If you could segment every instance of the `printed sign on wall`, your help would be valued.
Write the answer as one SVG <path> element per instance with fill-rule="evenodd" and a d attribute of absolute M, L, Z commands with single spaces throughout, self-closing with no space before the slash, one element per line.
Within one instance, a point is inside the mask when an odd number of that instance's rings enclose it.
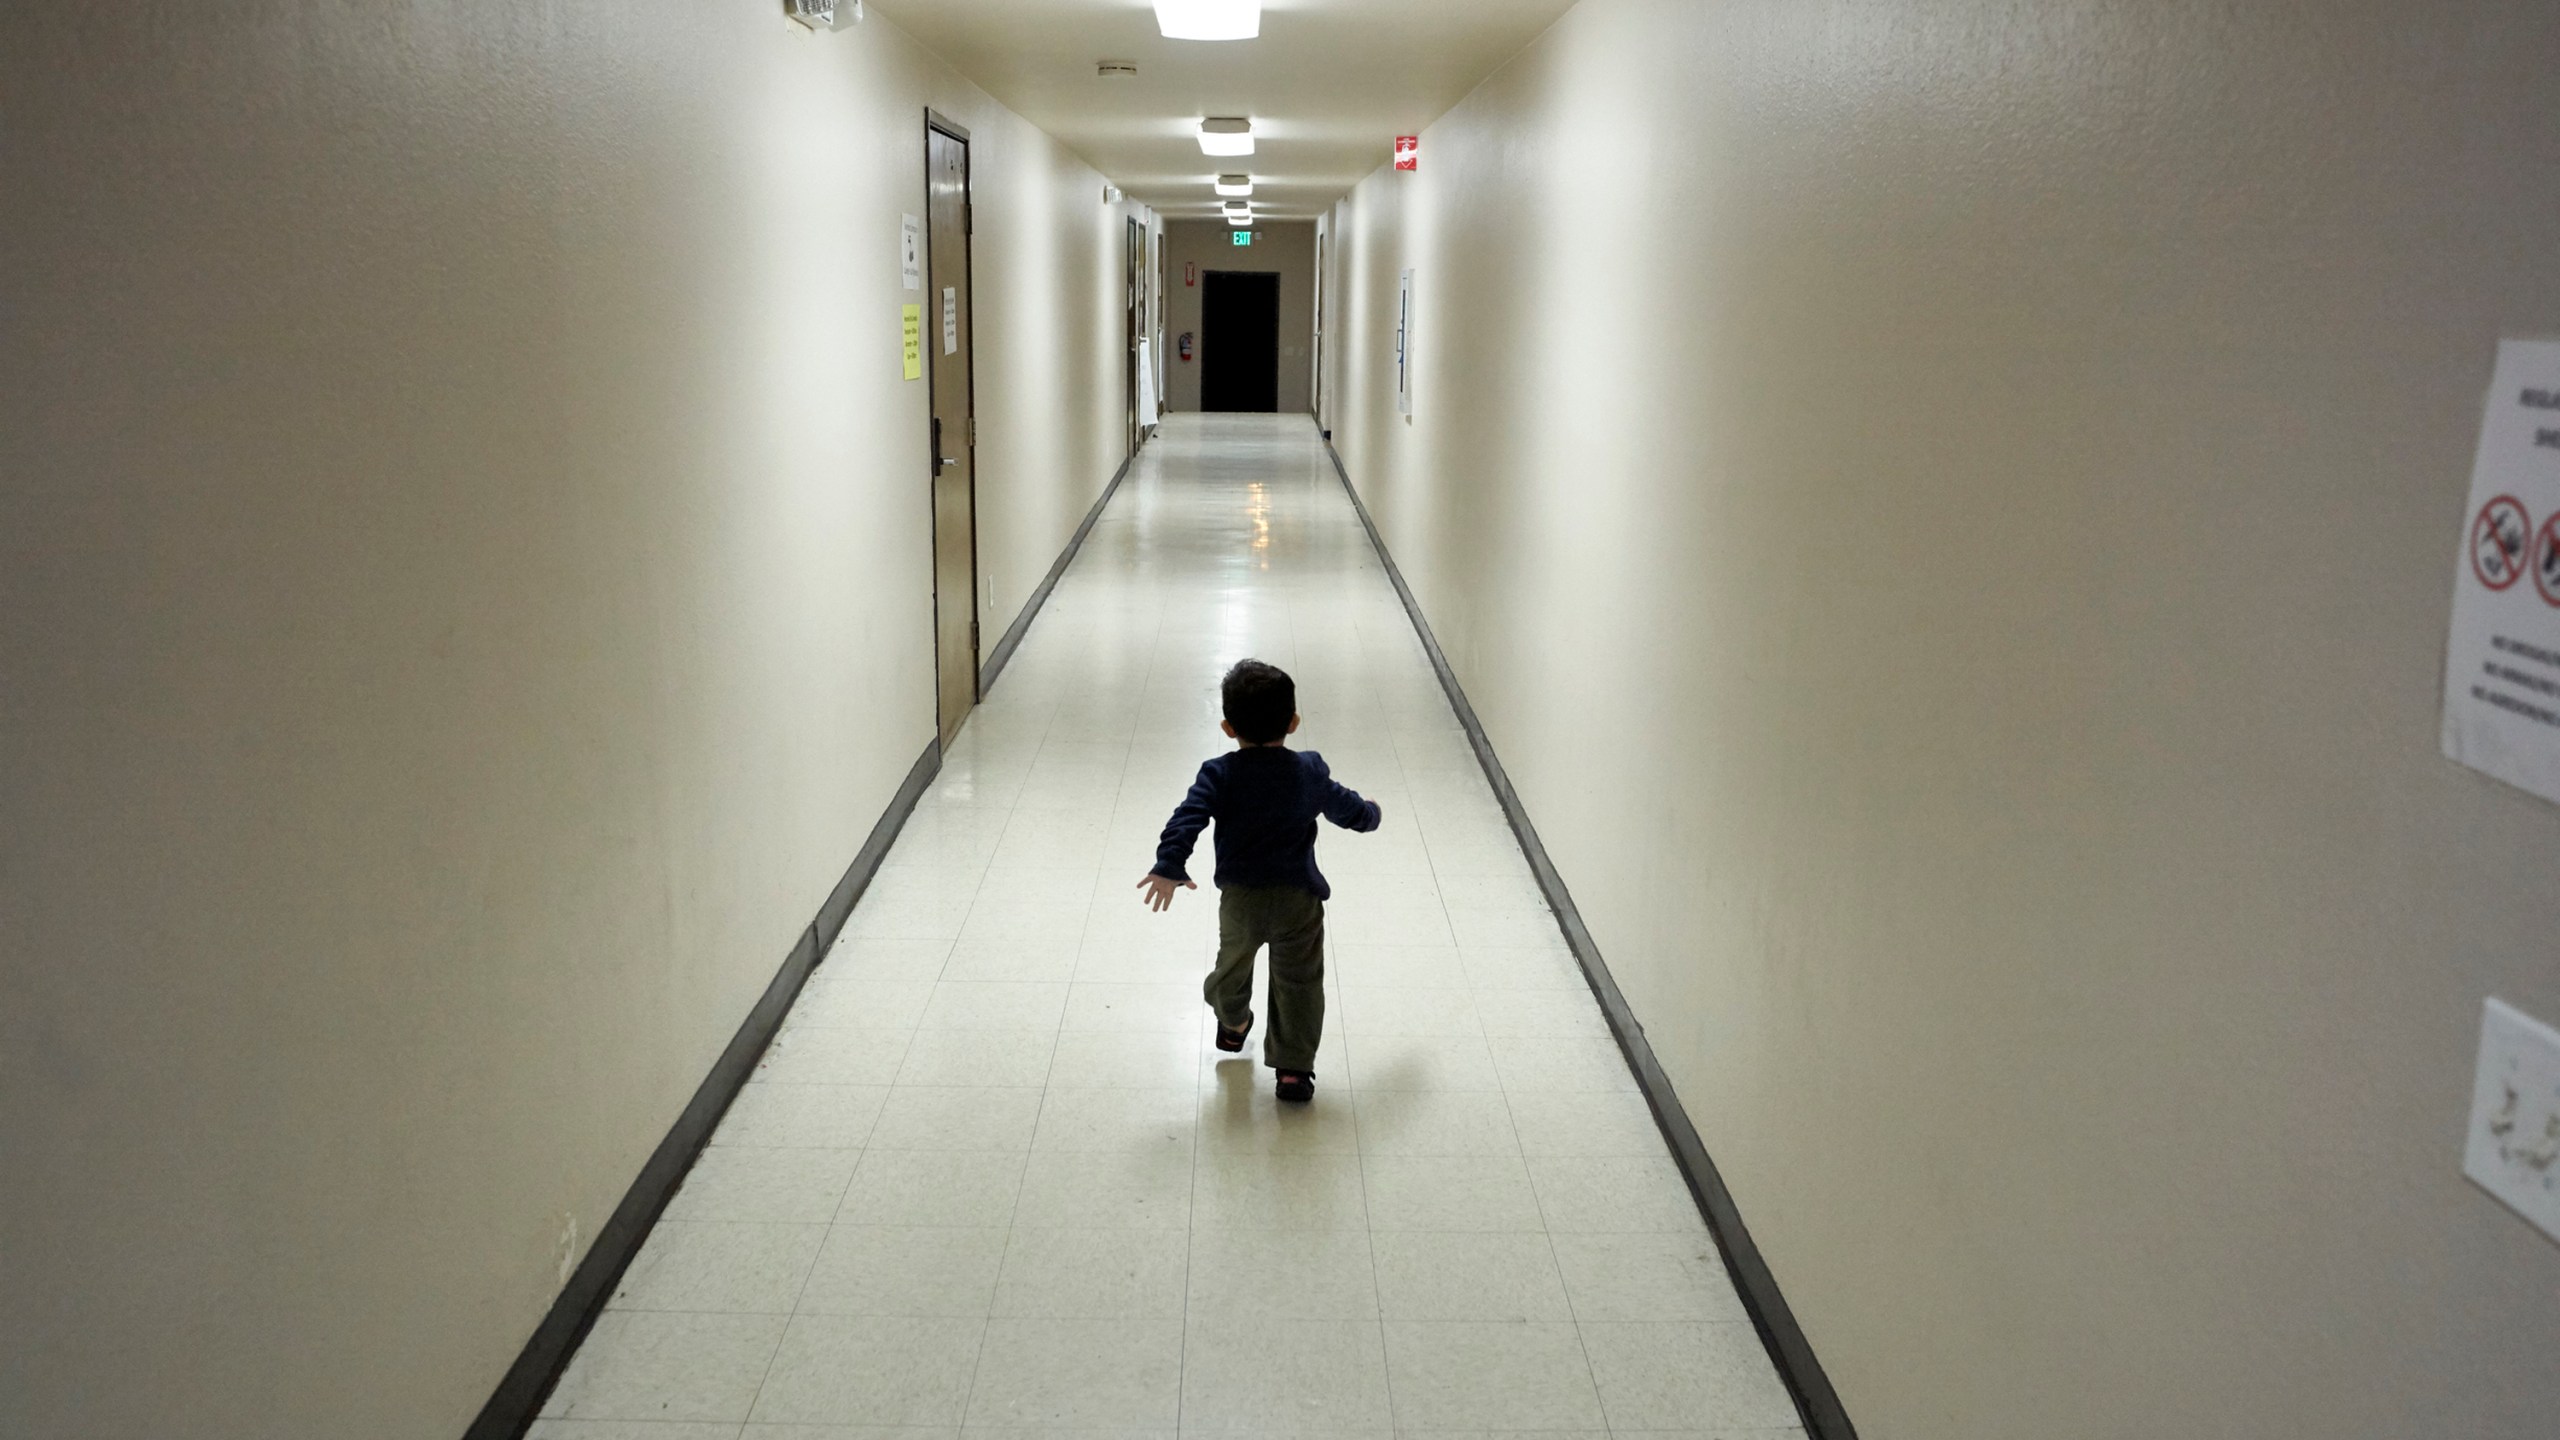
<path fill-rule="evenodd" d="M 922 224 L 918 216 L 902 215 L 901 233 L 902 283 L 904 289 L 913 291 L 923 289 L 922 256 Z"/>
<path fill-rule="evenodd" d="M 912 381 L 923 377 L 923 311 L 921 305 L 907 305 L 902 307 L 903 355 L 903 378 Z"/>
<path fill-rule="evenodd" d="M 2560 342 L 2508 340 L 2500 348 L 2476 455 L 2456 572 L 2442 721 L 2442 747 L 2448 757 L 2541 796 L 2560 801 Z"/>
<path fill-rule="evenodd" d="M 1394 168 L 1399 171 L 1418 171 L 1418 136 L 1400 136 L 1395 139 L 1394 154 Z"/>

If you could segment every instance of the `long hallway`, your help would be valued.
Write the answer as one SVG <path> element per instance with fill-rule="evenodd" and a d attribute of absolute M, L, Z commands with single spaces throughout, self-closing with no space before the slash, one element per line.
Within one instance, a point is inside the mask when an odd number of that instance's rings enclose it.
<path fill-rule="evenodd" d="M 1720 1265 L 1716 1251 L 1309 420 L 1302 417 L 1173 416 L 1139 461 L 947 761 L 761 1066 L 676 1196 L 544 1410 L 542 1440 L 714 1440 L 854 1434 L 816 1427 L 1182 1435 L 1476 1432 L 1796 1434 L 1797 1417 Z M 1385 810 L 1377 834 L 1326 833 L 1329 1016 L 1313 1105 L 1279 1108 L 1259 1059 L 1218 1054 L 1198 989 L 1215 939 L 1215 890 L 1181 893 L 1169 915 L 1145 911 L 1134 887 L 1198 763 L 1219 750 L 1217 678 L 1249 654 L 1297 677 L 1307 748 Z"/>

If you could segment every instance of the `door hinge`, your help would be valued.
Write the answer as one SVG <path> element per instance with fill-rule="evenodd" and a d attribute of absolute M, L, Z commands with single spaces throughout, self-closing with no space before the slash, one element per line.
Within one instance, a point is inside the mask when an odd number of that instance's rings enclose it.
<path fill-rule="evenodd" d="M 964 201 L 964 234 L 974 235 L 974 201 Z"/>

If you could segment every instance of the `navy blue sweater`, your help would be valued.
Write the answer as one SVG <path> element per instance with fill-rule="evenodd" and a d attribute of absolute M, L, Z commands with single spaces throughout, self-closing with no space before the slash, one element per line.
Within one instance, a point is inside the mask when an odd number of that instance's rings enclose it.
<path fill-rule="evenodd" d="M 1379 806 L 1334 781 L 1319 753 L 1252 746 L 1205 761 L 1191 789 L 1163 830 L 1153 874 L 1187 882 L 1186 865 L 1201 829 L 1216 821 L 1217 886 L 1291 886 L 1308 890 L 1322 901 L 1331 893 L 1314 860 L 1318 814 L 1355 833 L 1373 831 L 1382 823 Z"/>

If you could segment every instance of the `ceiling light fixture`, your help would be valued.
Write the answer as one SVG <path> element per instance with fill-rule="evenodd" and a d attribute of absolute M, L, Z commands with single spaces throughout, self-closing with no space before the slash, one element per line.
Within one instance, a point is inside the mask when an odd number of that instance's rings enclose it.
<path fill-rule="evenodd" d="M 1258 38 L 1261 15 L 1261 0 L 1153 0 L 1161 34 L 1174 40 L 1227 41 Z"/>
<path fill-rule="evenodd" d="M 1203 154 L 1214 156 L 1249 156 L 1255 154 L 1255 139 L 1249 119 L 1234 117 L 1211 117 L 1201 121 L 1196 132 Z"/>
<path fill-rule="evenodd" d="M 1242 174 L 1226 174 L 1218 176 L 1214 182 L 1215 194 L 1224 197 L 1245 197 L 1254 193 L 1251 176 Z"/>

